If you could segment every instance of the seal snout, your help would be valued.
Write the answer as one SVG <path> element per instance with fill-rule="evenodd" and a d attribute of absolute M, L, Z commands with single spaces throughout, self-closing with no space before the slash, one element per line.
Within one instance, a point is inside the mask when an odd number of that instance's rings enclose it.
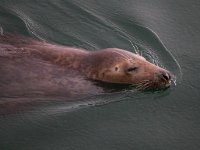
<path fill-rule="evenodd" d="M 166 70 L 161 70 L 161 72 L 160 70 L 158 74 L 158 78 L 160 81 L 160 85 L 165 87 L 169 87 L 171 83 L 172 76 L 170 72 Z"/>

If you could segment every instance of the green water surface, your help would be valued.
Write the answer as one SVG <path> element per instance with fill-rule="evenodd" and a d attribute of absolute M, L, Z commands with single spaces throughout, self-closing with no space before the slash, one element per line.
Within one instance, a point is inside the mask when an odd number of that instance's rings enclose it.
<path fill-rule="evenodd" d="M 69 46 L 80 47 L 92 51 L 110 47 L 116 47 L 135 52 L 135 45 L 138 47 L 140 52 L 149 52 L 152 59 L 157 61 L 158 63 L 174 73 L 176 77 L 176 82 L 168 89 L 164 91 L 148 93 L 136 93 L 129 91 L 123 91 L 106 95 L 89 97 L 90 104 L 86 102 L 62 103 L 51 104 L 46 106 L 39 107 L 32 111 L 0 116 L 0 150 L 200 150 L 200 49 L 200 1 L 196 0 L 156 0 L 152 1 L 144 0 L 83 0 L 0 0 L 0 21 L 1 31 L 13 32 L 23 34 L 44 40 Z"/>

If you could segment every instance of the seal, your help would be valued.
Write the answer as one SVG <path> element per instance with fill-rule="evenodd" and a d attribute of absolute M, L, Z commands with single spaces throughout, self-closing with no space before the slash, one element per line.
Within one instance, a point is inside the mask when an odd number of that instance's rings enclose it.
<path fill-rule="evenodd" d="M 128 51 L 116 48 L 109 48 L 92 52 L 87 50 L 64 46 L 46 42 L 22 35 L 6 33 L 3 33 L 0 37 L 0 114 L 14 113 L 31 109 L 36 106 L 46 103 L 58 101 L 64 102 L 65 101 L 71 101 L 83 99 L 84 100 L 89 98 L 87 97 L 95 96 L 99 94 L 121 90 L 121 86 L 129 88 L 126 84 L 136 85 L 135 86 L 138 90 L 154 89 L 162 89 L 170 86 L 171 80 L 171 73 L 164 69 L 149 62 L 143 57 Z M 113 88 L 111 83 L 115 83 Z"/>
<path fill-rule="evenodd" d="M 141 56 L 128 51 L 116 48 L 109 48 L 92 52 L 86 51 L 86 50 L 63 46 L 40 41 L 32 38 L 23 36 L 24 35 L 8 34 L 9 33 L 0 36 L 0 44 L 1 54 L 8 55 L 7 57 L 35 58 L 49 62 L 66 68 L 70 68 L 78 71 L 82 74 L 89 79 L 111 83 L 127 84 L 131 84 L 135 85 L 138 89 L 142 89 L 142 90 L 151 88 L 155 89 L 160 88 L 165 88 L 170 86 L 171 80 L 171 73 L 168 71 L 147 61 L 144 57 Z"/>

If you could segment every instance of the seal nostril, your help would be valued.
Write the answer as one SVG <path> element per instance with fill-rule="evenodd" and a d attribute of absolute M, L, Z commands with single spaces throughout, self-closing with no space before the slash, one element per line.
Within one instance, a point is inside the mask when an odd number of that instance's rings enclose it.
<path fill-rule="evenodd" d="M 167 72 L 161 72 L 160 77 L 161 75 L 161 78 L 167 81 L 171 79 L 171 75 Z"/>
<path fill-rule="evenodd" d="M 167 80 L 169 80 L 169 78 L 167 74 L 163 74 L 163 77 Z"/>

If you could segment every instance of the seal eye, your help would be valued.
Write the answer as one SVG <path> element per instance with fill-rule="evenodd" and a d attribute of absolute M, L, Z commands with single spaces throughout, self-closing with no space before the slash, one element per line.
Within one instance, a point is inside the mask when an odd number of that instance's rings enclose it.
<path fill-rule="evenodd" d="M 118 71 L 118 67 L 115 67 L 115 71 Z"/>
<path fill-rule="evenodd" d="M 132 68 L 128 68 L 127 71 L 130 72 L 135 71 L 139 68 L 137 67 L 130 67 Z"/>

